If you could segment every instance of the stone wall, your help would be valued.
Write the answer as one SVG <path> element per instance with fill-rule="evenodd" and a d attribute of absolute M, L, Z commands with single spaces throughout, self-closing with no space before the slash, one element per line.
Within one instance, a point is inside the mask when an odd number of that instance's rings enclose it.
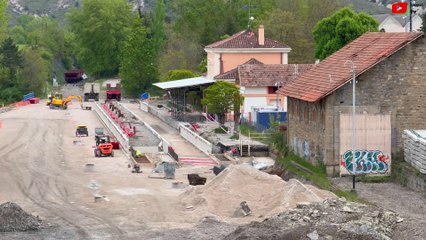
<path fill-rule="evenodd" d="M 357 82 L 356 87 L 356 98 L 357 112 L 369 111 L 367 113 L 382 113 L 391 114 L 392 118 L 392 132 L 393 130 L 392 152 L 395 153 L 402 148 L 402 134 L 404 129 L 426 129 L 426 121 L 424 121 L 426 114 L 426 44 L 424 36 L 408 45 L 356 78 Z M 334 107 L 343 109 L 342 106 L 352 106 L 352 84 L 349 83 L 332 94 L 335 95 Z"/>
<path fill-rule="evenodd" d="M 421 37 L 360 75 L 356 77 L 356 113 L 366 112 L 372 114 L 391 114 L 392 139 L 392 153 L 396 153 L 402 149 L 402 133 L 404 129 L 426 129 L 426 73 L 426 44 L 425 37 Z M 289 148 L 302 157 L 312 162 L 319 159 L 327 165 L 327 171 L 330 176 L 339 172 L 339 113 L 350 113 L 352 109 L 352 83 L 349 82 L 325 98 L 315 103 L 309 103 L 291 98 L 289 98 L 289 112 L 288 116 L 289 128 Z M 318 116 L 325 115 L 318 118 L 317 122 L 306 120 L 305 116 L 313 117 L 313 109 L 317 109 Z"/>
<path fill-rule="evenodd" d="M 288 98 L 288 142 L 291 150 L 308 161 L 315 163 L 319 161 L 324 161 L 324 141 L 325 127 L 324 122 L 326 114 L 325 113 L 325 105 L 323 101 L 315 103 L 309 103 L 292 98 Z"/>
<path fill-rule="evenodd" d="M 426 194 L 426 175 L 420 173 L 419 171 L 412 167 L 408 164 L 404 162 L 405 163 L 399 163 L 394 165 L 393 168 L 394 168 L 394 172 L 398 172 L 398 174 L 394 174 L 395 180 L 404 186 L 406 186 L 416 191 L 420 191 Z"/>

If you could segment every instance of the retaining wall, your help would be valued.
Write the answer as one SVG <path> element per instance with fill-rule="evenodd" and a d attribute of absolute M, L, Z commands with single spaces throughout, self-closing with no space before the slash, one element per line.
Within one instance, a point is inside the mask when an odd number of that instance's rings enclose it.
<path fill-rule="evenodd" d="M 120 144 L 122 149 L 127 153 L 129 153 L 129 139 L 127 135 L 122 133 L 122 131 L 105 112 L 101 106 L 97 103 L 94 103 L 95 107 L 93 109 L 96 113 L 97 115 L 103 123 L 110 131 L 118 141 Z"/>
<path fill-rule="evenodd" d="M 208 155 L 212 154 L 212 150 L 213 146 L 212 143 L 209 142 L 194 132 L 190 129 L 185 126 L 184 124 L 180 124 L 180 128 L 179 131 L 181 136 L 191 143 L 196 147 L 203 152 Z"/>
<path fill-rule="evenodd" d="M 145 127 L 153 134 L 162 141 L 160 143 L 159 145 L 162 149 L 163 152 L 168 153 L 168 148 L 170 145 L 170 143 L 163 138 L 160 134 L 153 129 L 150 125 L 143 121 L 143 119 L 142 119 L 132 111 L 123 105 L 121 104 L 119 105 L 128 111 L 134 116 L 141 122 L 142 122 Z M 157 151 L 158 153 L 158 148 Z"/>

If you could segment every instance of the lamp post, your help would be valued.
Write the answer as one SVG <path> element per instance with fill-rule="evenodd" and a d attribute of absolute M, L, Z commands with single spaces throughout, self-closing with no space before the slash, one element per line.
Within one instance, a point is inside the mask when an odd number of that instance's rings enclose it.
<path fill-rule="evenodd" d="M 278 112 L 280 107 L 279 100 L 279 95 L 277 91 L 278 91 L 281 86 L 281 83 L 280 82 L 276 82 L 275 85 L 277 87 L 276 94 L 276 98 L 277 110 Z"/>
<path fill-rule="evenodd" d="M 355 151 L 355 129 L 356 123 L 355 119 L 356 115 L 355 111 L 356 105 L 356 100 L 355 89 L 356 79 L 355 68 L 354 64 L 352 60 L 347 60 L 344 65 L 345 67 L 348 62 L 351 64 L 352 80 L 352 129 L 352 177 L 353 177 L 352 182 L 353 186 L 352 191 L 355 191 L 355 182 L 356 170 Z"/>

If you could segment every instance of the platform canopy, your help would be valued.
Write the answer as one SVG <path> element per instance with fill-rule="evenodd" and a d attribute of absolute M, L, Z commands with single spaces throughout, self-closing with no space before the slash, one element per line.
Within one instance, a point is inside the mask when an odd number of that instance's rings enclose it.
<path fill-rule="evenodd" d="M 165 82 L 155 83 L 152 85 L 156 86 L 165 90 L 181 88 L 196 86 L 208 84 L 211 84 L 215 82 L 215 80 L 206 78 L 205 76 L 201 76 L 199 77 L 191 78 L 178 80 Z"/>

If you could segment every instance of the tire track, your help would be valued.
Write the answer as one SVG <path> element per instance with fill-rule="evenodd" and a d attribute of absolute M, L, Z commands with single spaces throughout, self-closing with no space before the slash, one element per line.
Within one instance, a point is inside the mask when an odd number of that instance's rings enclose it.
<path fill-rule="evenodd" d="M 2 148 L 3 156 L 10 176 L 14 181 L 22 193 L 36 205 L 59 217 L 74 227 L 79 235 L 80 239 L 123 239 L 124 235 L 123 231 L 110 221 L 86 210 L 81 209 L 70 203 L 67 187 L 61 184 L 73 184 L 66 181 L 60 161 L 54 161 L 55 157 L 50 155 L 60 154 L 66 152 L 61 144 L 62 140 L 61 133 L 61 124 L 57 121 L 48 121 L 49 125 L 45 127 L 46 122 L 36 121 L 32 121 L 31 125 L 37 125 L 29 128 L 28 123 L 24 122 L 24 125 L 11 141 Z M 29 141 L 24 148 L 26 150 L 36 149 L 27 160 L 16 161 L 12 161 L 14 155 L 21 155 L 22 147 L 19 141 L 22 136 L 32 136 L 32 141 Z M 94 236 L 93 225 L 99 226 L 104 234 L 101 236 Z M 30 180 L 29 185 L 25 184 L 24 178 L 25 172 L 30 170 L 29 174 Z M 53 150 L 48 152 L 46 149 L 47 143 L 53 143 Z M 89 224 L 82 224 L 82 219 L 86 220 Z M 42 147 L 37 146 L 35 143 L 42 143 Z M 47 164 L 52 159 L 53 165 Z M 104 235 L 109 232 L 109 236 Z"/>

